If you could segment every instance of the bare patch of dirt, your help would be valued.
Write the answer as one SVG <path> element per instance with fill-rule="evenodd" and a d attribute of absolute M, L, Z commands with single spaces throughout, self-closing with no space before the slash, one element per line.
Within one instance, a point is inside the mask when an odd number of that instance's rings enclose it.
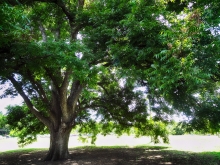
<path fill-rule="evenodd" d="M 214 164 L 218 165 L 220 162 L 218 159 L 205 155 L 200 155 L 193 153 L 173 151 L 167 150 L 162 150 L 165 148 L 151 148 L 146 148 L 86 148 L 82 148 L 70 149 L 70 158 L 66 160 L 53 162 L 44 162 L 43 159 L 47 152 L 48 151 L 42 150 L 27 151 L 23 151 L 12 153 L 0 153 L 0 164 L 3 165 L 185 165 L 189 165 Z"/>

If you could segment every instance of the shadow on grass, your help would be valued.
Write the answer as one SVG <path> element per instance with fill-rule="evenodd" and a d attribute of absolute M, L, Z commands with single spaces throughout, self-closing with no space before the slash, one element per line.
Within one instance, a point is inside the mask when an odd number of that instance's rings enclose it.
<path fill-rule="evenodd" d="M 181 151 L 175 150 L 171 150 L 167 147 L 161 146 L 139 146 L 131 148 L 124 146 L 115 146 L 105 147 L 107 146 L 99 147 L 89 146 L 87 147 L 79 147 L 70 149 L 70 158 L 66 160 L 62 161 L 52 162 L 43 162 L 42 160 L 48 150 L 42 149 L 24 149 L 4 152 L 0 154 L 0 164 L 3 165 L 65 165 L 149 165 L 185 165 L 220 165 L 220 152 L 204 152 L 200 153 Z"/>

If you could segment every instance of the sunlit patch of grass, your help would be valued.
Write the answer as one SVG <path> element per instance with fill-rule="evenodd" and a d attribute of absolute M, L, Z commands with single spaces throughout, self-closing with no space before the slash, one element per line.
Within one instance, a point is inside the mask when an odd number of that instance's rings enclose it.
<path fill-rule="evenodd" d="M 145 149 L 150 150 L 162 150 L 167 149 L 170 147 L 164 146 L 155 146 L 149 145 L 151 146 L 147 145 L 136 145 L 138 146 L 133 146 L 133 148 Z"/>
<path fill-rule="evenodd" d="M 137 161 L 147 160 L 155 162 L 160 162 L 160 164 L 172 164 L 197 165 L 219 165 L 220 163 L 220 150 L 219 152 L 215 151 L 207 152 L 198 152 L 200 153 L 189 151 L 181 151 L 169 148 L 170 147 L 162 146 L 152 146 L 144 145 L 132 146 L 134 147 L 124 145 L 120 146 L 121 145 L 109 146 L 96 146 L 91 145 L 87 146 L 83 146 L 72 148 L 70 148 L 70 152 L 73 153 L 93 153 L 93 151 L 98 151 L 96 152 L 103 151 L 107 154 L 108 157 L 108 153 L 121 153 L 126 154 L 128 153 L 134 156 L 135 156 L 135 158 L 131 158 L 131 161 Z M 48 150 L 49 149 L 35 148 L 31 148 L 25 149 L 27 148 L 24 149 L 12 150 L 0 153 L 0 156 L 6 156 L 11 157 L 24 156 L 28 156 L 37 153 L 42 153 Z M 121 152 L 114 152 L 118 150 Z"/>
<path fill-rule="evenodd" d="M 125 145 L 125 146 L 116 145 L 114 146 L 100 146 L 90 145 L 92 146 L 88 145 L 90 146 L 79 146 L 71 148 L 72 149 L 111 149 L 126 148 L 132 148 L 130 147 Z"/>
<path fill-rule="evenodd" d="M 163 150 L 168 148 L 170 147 L 160 146 L 153 146 L 143 145 L 131 146 L 133 147 L 126 145 L 124 145 L 120 146 L 122 145 L 107 146 L 98 146 L 90 145 L 92 146 L 88 145 L 90 146 L 78 146 L 70 149 L 114 149 L 133 148 L 141 149 L 152 150 Z"/>
<path fill-rule="evenodd" d="M 38 148 L 40 149 L 36 148 L 21 148 L 23 149 L 10 150 L 2 152 L 0 152 L 0 156 L 8 154 L 7 155 L 19 154 L 28 153 L 34 152 L 43 151 L 49 150 L 45 148 L 46 149 Z"/>

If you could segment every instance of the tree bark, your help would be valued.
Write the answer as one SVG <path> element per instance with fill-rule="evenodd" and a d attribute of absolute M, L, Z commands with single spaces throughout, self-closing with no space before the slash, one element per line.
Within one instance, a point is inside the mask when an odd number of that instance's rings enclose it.
<path fill-rule="evenodd" d="M 72 129 L 71 127 L 69 128 L 65 128 L 61 126 L 60 127 L 58 131 L 54 130 L 55 129 L 50 130 L 50 147 L 48 152 L 44 160 L 45 161 L 54 161 L 58 160 L 67 159 L 69 156 L 68 145 L 70 133 Z"/>

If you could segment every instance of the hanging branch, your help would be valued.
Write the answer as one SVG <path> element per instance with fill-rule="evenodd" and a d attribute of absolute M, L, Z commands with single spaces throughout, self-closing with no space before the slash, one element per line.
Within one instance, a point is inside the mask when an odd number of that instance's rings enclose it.
<path fill-rule="evenodd" d="M 15 88 L 24 100 L 26 104 L 32 113 L 43 123 L 47 126 L 49 127 L 50 124 L 49 119 L 49 118 L 43 116 L 34 106 L 23 90 L 22 87 L 22 86 L 19 82 L 18 83 L 15 79 L 13 75 L 9 75 L 11 76 L 7 76 L 7 77 L 11 82 Z"/>

